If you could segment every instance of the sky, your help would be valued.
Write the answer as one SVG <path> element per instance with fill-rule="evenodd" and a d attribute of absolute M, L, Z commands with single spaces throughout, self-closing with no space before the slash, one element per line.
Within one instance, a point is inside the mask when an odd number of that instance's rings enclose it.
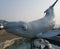
<path fill-rule="evenodd" d="M 33 21 L 38 19 L 42 19 L 40 18 L 44 17 L 45 14 L 44 13 L 45 10 L 57 0 L 0 0 L 0 20 L 14 21 L 27 21 L 25 22 Z M 59 0 L 57 4 L 55 5 L 54 10 L 55 14 L 55 18 L 56 24 L 60 24 L 59 21 L 60 23 L 60 0 Z"/>

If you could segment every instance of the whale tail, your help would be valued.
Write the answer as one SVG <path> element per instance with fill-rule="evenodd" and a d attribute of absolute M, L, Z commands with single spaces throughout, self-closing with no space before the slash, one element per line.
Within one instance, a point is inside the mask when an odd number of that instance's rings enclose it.
<path fill-rule="evenodd" d="M 58 0 L 57 0 L 50 6 L 53 7 L 54 7 Z"/>
<path fill-rule="evenodd" d="M 59 0 L 56 0 L 48 9 L 43 12 L 46 13 L 47 12 L 49 8 L 53 8 L 57 2 Z"/>

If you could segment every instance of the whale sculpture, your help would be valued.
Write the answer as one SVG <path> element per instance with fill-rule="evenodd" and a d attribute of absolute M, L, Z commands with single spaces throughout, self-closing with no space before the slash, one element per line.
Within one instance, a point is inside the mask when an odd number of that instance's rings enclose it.
<path fill-rule="evenodd" d="M 50 6 L 49 7 L 45 12 L 44 10 L 45 16 L 43 18 L 30 22 L 26 23 L 28 22 L 21 22 L 23 21 L 17 22 L 7 22 L 4 24 L 0 25 L 0 29 L 5 29 L 7 32 L 18 35 L 18 36 L 22 36 L 23 37 L 32 39 L 37 38 L 49 38 L 57 35 L 60 34 L 60 30 L 51 30 L 53 29 L 55 25 L 54 20 L 55 15 L 54 14 L 54 7 L 58 0 L 57 0 Z"/>
<path fill-rule="evenodd" d="M 32 21 L 33 22 L 28 22 L 28 23 L 20 21 L 21 22 L 6 22 L 6 24 L 1 25 L 0 28 L 4 28 L 7 32 L 9 32 L 13 34 L 17 34 L 16 35 L 25 37 L 30 38 L 34 38 L 39 36 L 37 35 L 41 35 L 42 33 L 42 35 L 45 34 L 45 32 L 47 36 L 48 31 L 52 29 L 53 29 L 53 28 L 55 24 L 54 25 L 54 20 L 53 20 L 55 16 L 54 15 L 54 9 L 53 9 L 58 0 L 57 0 L 53 3 L 55 4 L 53 4 L 45 11 L 43 12 L 46 13 L 44 17 L 38 20 Z M 56 36 L 54 34 L 51 36 Z M 45 36 L 46 35 L 44 35 L 43 39 Z M 56 32 L 56 31 L 55 30 L 55 32 Z M 49 32 L 49 34 L 50 34 L 50 33 Z M 52 33 L 51 32 L 51 34 L 52 34 Z M 48 39 L 48 36 L 47 37 Z"/>

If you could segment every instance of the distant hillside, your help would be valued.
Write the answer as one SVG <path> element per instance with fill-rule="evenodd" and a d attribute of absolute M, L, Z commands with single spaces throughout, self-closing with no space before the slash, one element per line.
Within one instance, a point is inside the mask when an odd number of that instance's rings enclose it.
<path fill-rule="evenodd" d="M 18 36 L 8 33 L 4 30 L 0 30 L 0 42 L 11 39 L 18 37 Z"/>

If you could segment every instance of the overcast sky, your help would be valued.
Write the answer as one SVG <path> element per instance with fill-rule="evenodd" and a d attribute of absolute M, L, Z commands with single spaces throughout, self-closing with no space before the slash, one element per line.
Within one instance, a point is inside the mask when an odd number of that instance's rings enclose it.
<path fill-rule="evenodd" d="M 0 19 L 6 20 L 9 21 L 28 21 L 26 22 L 36 20 L 43 17 L 44 16 L 44 12 L 49 6 L 53 4 L 56 0 L 0 0 Z M 54 6 L 55 12 L 55 19 L 57 24 L 59 24 L 60 22 L 60 0 L 59 0 L 55 7 Z"/>

